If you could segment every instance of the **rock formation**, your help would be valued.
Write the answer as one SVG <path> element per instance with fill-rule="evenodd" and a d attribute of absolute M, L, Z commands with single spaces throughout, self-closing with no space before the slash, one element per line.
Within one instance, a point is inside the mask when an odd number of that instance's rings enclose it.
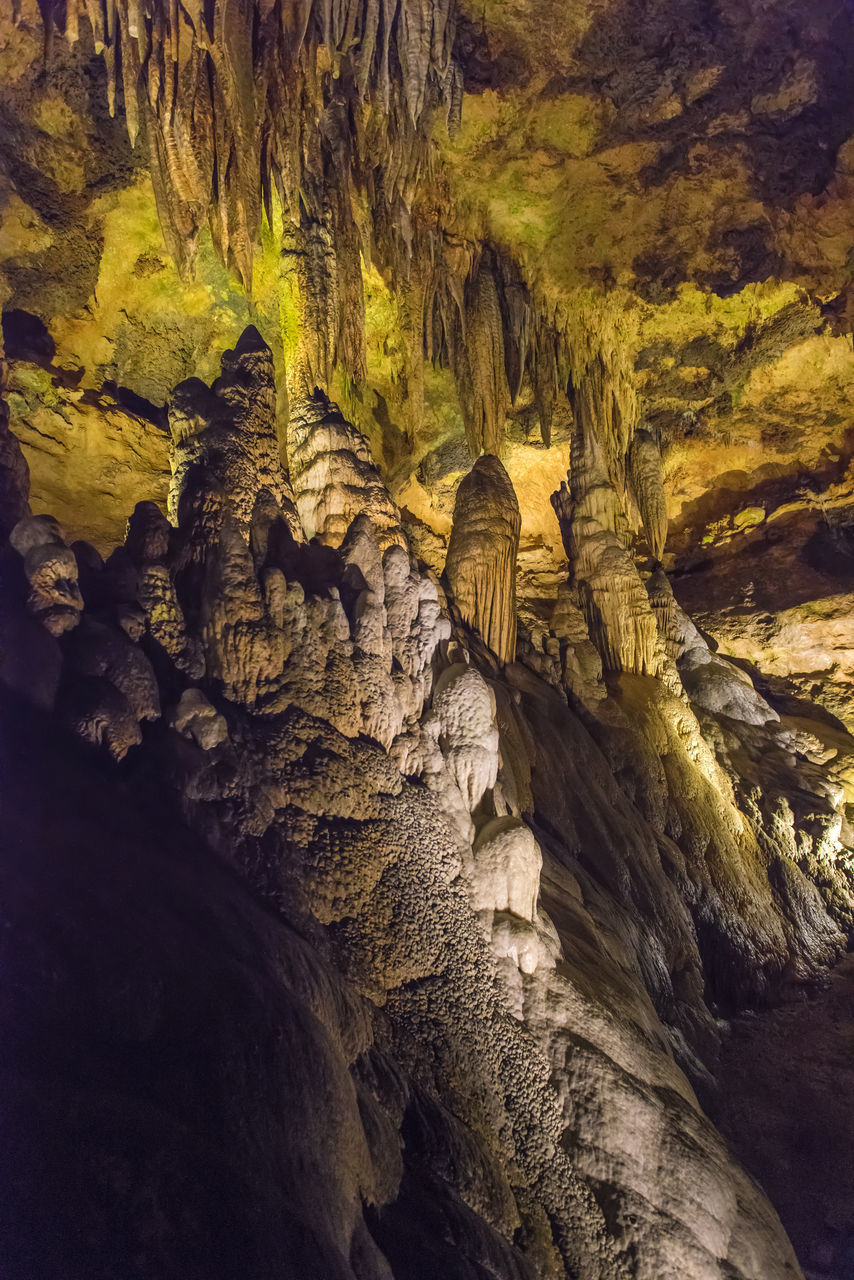
<path fill-rule="evenodd" d="M 210 389 L 194 378 L 178 386 L 169 405 L 169 422 L 173 440 L 172 461 L 173 476 L 170 491 L 170 515 L 176 520 L 178 504 L 188 470 L 204 466 L 216 476 L 228 495 L 230 506 L 243 532 L 248 529 L 258 502 L 269 494 L 294 534 L 301 535 L 292 492 L 280 460 L 275 418 L 276 393 L 271 352 L 253 325 L 245 330 L 233 351 L 223 353 L 220 376 Z"/>
<path fill-rule="evenodd" d="M 29 485 L 28 469 L 17 437 L 9 430 L 9 416 L 6 401 L 6 363 L 3 357 L 2 343 L 0 340 L 0 533 L 6 537 L 16 523 L 30 512 L 27 500 Z"/>
<path fill-rule="evenodd" d="M 363 436 L 318 389 L 313 395 L 292 403 L 288 443 L 288 454 L 300 518 L 309 537 L 316 537 L 331 546 L 339 545 L 356 515 L 363 512 L 371 518 L 385 545 L 403 542 L 398 515 L 375 468 L 368 443 Z"/>
<path fill-rule="evenodd" d="M 667 531 L 667 510 L 662 478 L 662 463 L 659 448 L 649 432 L 639 428 L 635 433 L 628 455 L 630 481 L 653 558 L 660 561 L 663 555 Z"/>
<path fill-rule="evenodd" d="M 657 675 L 662 673 L 662 651 L 656 623 L 636 565 L 627 546 L 628 526 L 616 479 L 625 460 L 624 423 L 618 400 L 601 356 L 597 356 L 581 377 L 574 398 L 575 417 L 572 440 L 572 467 L 568 477 L 569 491 L 563 486 L 552 498 L 569 559 L 574 584 L 586 618 L 591 637 L 607 669 Z M 642 479 L 641 499 L 645 517 L 658 529 L 654 488 L 646 469 L 650 461 L 649 450 L 642 442 L 632 472 Z M 649 533 L 651 543 L 658 544 L 660 533 Z"/>
<path fill-rule="evenodd" d="M 854 15 L 837 0 L 704 6 L 607 0 L 557 13 L 550 0 L 476 6 L 468 0 L 217 0 L 216 4 L 21 0 L 0 14 L 0 753 L 4 1144 L 13 1174 L 0 1217 L 9 1280 L 115 1277 L 247 1280 L 569 1280 L 838 1280 L 849 1273 L 854 1219 L 844 1197 L 846 965 L 835 967 L 854 936 L 854 636 L 852 166 Z"/>
<path fill-rule="evenodd" d="M 487 453 L 478 459 L 457 490 L 451 537 L 448 545 L 445 573 L 449 588 L 463 620 L 473 628 L 502 663 L 514 660 L 516 644 L 516 566 L 521 520 L 513 486 L 498 458 Z"/>
<path fill-rule="evenodd" d="M 264 979 L 291 993 L 304 1078 L 306 1111 L 290 1142 L 311 1155 L 310 1198 L 287 1167 L 263 1183 L 264 1193 L 290 1196 L 289 1227 L 264 1245 L 302 1267 L 292 1231 L 310 1231 L 318 1251 L 310 1273 L 404 1275 L 405 1242 L 423 1211 L 452 1213 L 449 1246 L 460 1258 L 488 1256 L 494 1275 L 629 1274 L 630 1258 L 642 1257 L 649 1274 L 706 1274 L 724 1258 L 730 1275 L 796 1276 L 790 1248 L 760 1194 L 730 1162 L 672 1054 L 701 1080 L 716 1026 L 703 999 L 702 963 L 723 1001 L 748 984 L 764 990 L 788 964 L 808 974 L 827 962 L 841 941 L 831 915 L 848 910 L 836 866 L 838 793 L 828 784 L 803 817 L 794 796 L 786 811 L 793 839 L 836 878 L 829 900 L 789 857 L 787 879 L 771 882 L 724 768 L 750 811 L 777 802 L 761 769 L 748 783 L 721 738 L 718 765 L 689 709 L 656 683 L 625 686 L 606 751 L 648 790 L 633 804 L 560 692 L 532 673 L 490 686 L 451 630 L 435 583 L 364 512 L 353 520 L 336 553 L 289 540 L 258 539 L 251 514 L 272 491 L 268 436 L 245 427 L 270 400 L 268 384 L 241 379 L 248 414 L 217 417 L 215 437 L 174 431 L 177 529 L 144 504 L 133 514 L 121 556 L 86 561 L 101 621 L 85 607 L 63 661 L 54 713 L 81 739 L 128 761 L 137 753 L 171 791 L 191 828 L 241 873 L 272 909 L 268 932 L 298 926 L 308 941 L 276 941 L 290 978 Z M 506 642 L 518 516 L 502 464 L 490 456 L 478 461 L 460 495 L 448 579 L 461 584 L 486 539 L 472 600 L 500 599 L 472 619 L 499 656 Z M 680 666 L 694 704 L 747 747 L 751 734 L 779 731 L 744 678 L 714 658 L 674 605 Z M 55 524 L 40 516 L 17 524 L 10 546 L 25 564 L 46 546 L 66 554 Z M 318 1148 L 311 1078 L 320 1072 L 336 1135 Z M 145 629 L 134 641 L 114 620 L 135 581 Z M 72 625 L 45 597 L 41 586 L 27 606 L 53 635 Z M 189 1248 L 195 1232 L 167 1211 L 163 1249 Z M 633 903 L 638 916 L 618 961 L 607 941 Z M 483 513 L 504 519 L 497 551 L 483 529 L 466 522 Z M 101 1233 L 85 1254 L 93 1261 L 127 1245 Z M 579 624 L 567 603 L 559 628 L 580 652 Z M 603 837 L 572 836 L 572 804 Z M 268 356 L 251 333 L 234 350 L 262 363 Z M 623 854 L 605 831 L 613 823 L 634 845 Z M 783 865 L 784 854 L 766 822 L 767 855 Z M 676 771 L 664 778 L 650 762 L 669 751 Z M 601 905 L 594 917 L 584 902 L 601 876 Z M 679 876 L 665 876 L 658 848 L 663 840 Z M 661 1168 L 661 1133 L 678 1146 Z M 445 1246 L 429 1232 L 422 1239 L 428 1257 Z M 311 970 L 314 946 L 333 971 Z M 608 1010 L 618 991 L 629 1020 Z M 150 585 L 155 568 L 163 585 L 153 605 Z M 178 1170 L 196 1158 L 181 1144 Z M 747 882 L 754 896 L 742 901 L 735 886 Z M 33 1153 L 56 1174 L 51 1152 Z M 698 852 L 716 839 L 715 860 Z M 218 1193 L 233 1204 L 228 1178 Z"/>

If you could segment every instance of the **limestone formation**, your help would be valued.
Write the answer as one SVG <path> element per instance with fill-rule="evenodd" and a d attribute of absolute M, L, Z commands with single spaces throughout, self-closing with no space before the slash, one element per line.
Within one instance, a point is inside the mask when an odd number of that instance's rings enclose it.
<path fill-rule="evenodd" d="M 659 562 L 663 555 L 667 532 L 667 505 L 663 486 L 661 456 L 656 441 L 646 429 L 638 428 L 635 432 L 630 448 L 628 457 L 630 482 L 653 558 Z"/>
<path fill-rule="evenodd" d="M 572 437 L 572 461 L 568 489 L 563 486 L 551 497 L 570 562 L 572 581 L 582 605 L 591 638 L 600 653 L 606 670 L 654 674 L 662 672 L 663 651 L 649 600 L 627 545 L 628 525 L 618 490 L 624 455 L 626 427 L 614 383 L 599 354 L 580 378 L 574 397 L 575 418 Z M 649 458 L 643 453 L 643 468 Z"/>
<path fill-rule="evenodd" d="M 29 473 L 19 441 L 9 428 L 9 415 L 6 400 L 7 369 L 3 351 L 2 337 L 0 340 L 0 536 L 5 537 L 17 523 L 28 515 Z"/>
<path fill-rule="evenodd" d="M 535 921 L 542 863 L 542 856 L 531 830 L 521 820 L 511 817 L 492 819 L 480 832 L 474 846 L 474 865 L 472 873 L 472 904 L 477 911 L 505 912 L 529 922 Z"/>
<path fill-rule="evenodd" d="M 59 524 L 49 516 L 27 516 L 15 525 L 9 536 L 10 543 L 23 559 L 23 568 L 30 588 L 27 603 L 29 609 L 53 636 L 58 636 L 77 625 L 84 604 L 78 583 L 78 569 L 74 553 L 65 545 Z"/>
<path fill-rule="evenodd" d="M 295 400 L 291 407 L 288 442 L 291 477 L 302 524 L 308 537 L 317 537 L 326 544 L 335 547 L 341 543 L 353 519 L 359 514 L 366 513 L 379 532 L 383 546 L 403 543 L 399 516 L 384 487 L 375 466 L 367 440 L 360 433 L 321 392 L 317 391 L 307 398 Z"/>
<path fill-rule="evenodd" d="M 559 642 L 563 678 L 566 688 L 584 703 L 597 702 L 607 695 L 602 680 L 602 660 L 590 638 L 582 612 L 574 597 L 574 593 L 568 584 L 563 584 L 559 590 L 551 620 L 551 630 Z"/>
<path fill-rule="evenodd" d="M 482 451 L 489 455 L 498 455 L 502 452 L 504 420 L 510 400 L 505 364 L 502 313 L 493 272 L 487 261 L 482 261 L 471 283 L 471 297 L 466 308 L 466 340 L 461 357 L 462 369 L 458 376 L 461 388 L 461 401 L 469 445 L 475 457 Z"/>
<path fill-rule="evenodd" d="M 14 1174 L 0 1199 L 5 1275 L 26 1280 L 98 1276 L 200 1280 L 570 1280 L 790 1280 L 848 1275 L 853 1225 L 845 1201 L 845 1003 L 825 1025 L 833 968 L 854 935 L 854 594 L 854 290 L 851 286 L 853 13 L 838 0 L 636 5 L 472 4 L 470 0 L 17 1 L 0 13 L 0 766 L 4 1145 Z M 811 1047 L 809 1090 L 774 1086 L 807 1060 L 779 1031 L 789 1023 Z M 752 1125 L 745 1061 L 769 1084 Z"/>
<path fill-rule="evenodd" d="M 521 520 L 512 483 L 498 458 L 489 453 L 477 460 L 457 491 L 452 530 L 445 567 L 445 577 L 463 621 L 472 627 L 501 662 L 513 661 L 516 643 L 516 566 Z"/>
<path fill-rule="evenodd" d="M 228 731 L 225 719 L 211 704 L 202 692 L 198 688 L 189 687 L 183 691 L 172 716 L 172 724 L 176 731 L 185 737 L 191 739 L 203 750 L 210 750 L 220 745 L 226 739 Z"/>
<path fill-rule="evenodd" d="M 327 1071 L 325 1053 L 341 1054 L 338 1120 L 378 1211 L 365 1227 L 350 1193 L 326 1190 L 303 1210 L 346 1253 L 370 1258 L 371 1274 L 402 1275 L 398 1234 L 410 1220 L 408 1180 L 422 1178 L 419 1204 L 456 1204 L 451 1248 L 465 1257 L 474 1238 L 487 1240 L 497 1276 L 588 1274 L 621 1280 L 636 1255 L 656 1273 L 796 1276 L 791 1253 L 760 1194 L 731 1163 L 671 1055 L 671 1042 L 698 1078 L 715 1023 L 703 1000 L 702 946 L 720 989 L 764 990 L 787 963 L 809 974 L 825 963 L 841 937 L 828 912 L 844 911 L 839 867 L 841 790 L 816 780 L 806 809 L 792 790 L 785 820 L 766 771 L 757 765 L 741 796 L 738 751 L 762 752 L 750 734 L 775 732 L 774 722 L 751 714 L 758 695 L 717 698 L 720 680 L 689 685 L 704 724 L 659 681 L 624 684 L 621 707 L 606 710 L 600 667 L 569 586 L 551 620 L 559 676 L 549 682 L 517 662 L 489 682 L 452 631 L 437 583 L 366 509 L 348 524 L 337 551 L 294 539 L 248 442 L 245 465 L 232 468 L 219 450 L 198 446 L 191 463 L 177 469 L 176 528 L 149 502 L 129 520 L 126 544 L 106 561 L 77 552 L 86 570 L 86 611 L 63 652 L 58 713 L 83 741 L 119 760 L 138 756 L 173 791 L 187 821 L 267 899 L 275 928 L 294 925 L 323 950 L 328 973 L 280 939 L 276 959 L 303 1003 L 324 1021 L 327 1049 L 318 1056 L 305 1029 L 289 1046 L 297 1061 Z M 476 463 L 468 490 L 484 485 L 480 507 L 463 490 L 452 542 L 448 580 L 464 584 L 467 563 L 510 618 L 518 516 L 502 464 L 490 456 Z M 718 665 L 658 581 L 649 591 L 685 675 Z M 773 892 L 751 825 L 764 804 L 767 856 L 780 861 L 782 841 L 835 885 L 828 907 L 800 865 Z M 60 535 L 48 518 L 32 518 L 13 534 L 14 555 L 26 557 Z M 566 702 L 564 686 L 601 717 L 607 760 Z M 341 1186 L 341 1152 L 322 1149 L 309 1162 L 324 1188 Z M 270 400 L 264 383 L 246 380 L 244 422 Z M 602 1182 L 631 1229 L 615 1230 L 597 1202 Z M 300 1151 L 317 1150 L 317 1132 L 301 1120 L 290 1136 Z M 136 601 L 146 622 L 135 638 L 121 624 Z M 783 736 L 773 744 L 777 771 L 797 740 Z M 595 502 L 582 487 L 577 538 Z M 629 1091 L 644 1120 L 630 1142 Z M 679 1136 L 679 1154 L 661 1158 L 662 1134 Z M 468 531 L 471 557 L 454 559 L 460 534 Z M 699 930 L 685 901 L 704 901 Z"/>
<path fill-rule="evenodd" d="M 169 419 L 173 440 L 170 514 L 176 518 L 178 498 L 183 489 L 186 472 L 202 464 L 221 482 L 236 520 L 244 531 L 248 528 L 259 494 L 266 490 L 278 504 L 293 533 L 300 533 L 289 482 L 281 466 L 275 416 L 276 395 L 271 351 L 253 326 L 247 327 L 233 350 L 223 353 L 221 374 L 210 389 L 196 379 L 180 384 L 169 405 Z"/>

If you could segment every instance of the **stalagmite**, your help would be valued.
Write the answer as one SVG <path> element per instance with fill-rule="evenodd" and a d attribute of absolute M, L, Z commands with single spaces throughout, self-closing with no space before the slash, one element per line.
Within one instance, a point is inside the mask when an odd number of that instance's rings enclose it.
<path fill-rule="evenodd" d="M 521 524 L 517 499 L 508 475 L 497 457 L 487 454 L 478 459 L 472 469 L 459 485 L 455 503 L 452 531 L 446 559 L 445 574 L 451 593 L 464 621 L 474 629 L 501 662 L 512 662 L 515 653 L 516 631 L 516 564 Z"/>
<path fill-rule="evenodd" d="M 577 602 L 575 592 L 567 582 L 560 587 L 550 622 L 551 631 L 560 643 L 561 668 L 565 687 L 587 705 L 594 705 L 607 695 L 602 678 L 602 658 L 591 640 L 583 614 Z"/>
<path fill-rule="evenodd" d="M 625 540 L 627 524 L 608 464 L 608 455 L 618 448 L 619 415 L 601 360 L 594 363 L 589 379 L 585 377 L 576 389 L 569 488 L 558 491 L 552 498 L 570 560 L 571 571 L 586 617 L 590 634 L 608 670 L 658 674 L 662 667 L 663 651 L 651 605 Z"/>
<path fill-rule="evenodd" d="M 854 15 L 838 0 L 799 5 L 726 5 L 380 0 L 16 0 L 0 18 L 0 299 L 8 367 L 0 366 L 0 956 L 2 1132 L 13 1172 L 0 1200 L 5 1277 L 214 1280 L 801 1280 L 797 1261 L 769 1200 L 733 1157 L 746 1097 L 718 1066 L 796 1000 L 807 1011 L 854 934 L 854 737 L 806 701 L 833 684 L 838 715 L 854 726 L 852 359 L 850 84 Z M 803 1272 L 842 1276 L 854 1225 L 843 1065 L 810 1039 L 839 1140 L 796 1113 L 810 1150 L 795 1191 L 837 1150 L 839 1191 L 813 1217 L 821 1240 Z M 776 663 L 810 630 L 817 637 L 795 683 Z"/>
<path fill-rule="evenodd" d="M 321 392 L 292 402 L 288 436 L 288 454 L 294 491 L 302 525 L 309 538 L 316 537 L 329 546 L 339 546 L 353 519 L 361 513 L 367 514 L 378 532 L 383 547 L 404 543 L 399 514 L 392 503 L 376 469 L 367 440 Z"/>
<path fill-rule="evenodd" d="M 233 350 L 223 353 L 221 374 L 210 389 L 198 379 L 189 379 L 176 389 L 169 406 L 169 419 L 173 442 L 170 511 L 174 519 L 187 472 L 194 468 L 206 467 L 219 479 L 240 528 L 247 532 L 259 493 L 266 490 L 274 500 L 295 537 L 302 536 L 290 484 L 281 464 L 275 414 L 276 397 L 272 353 L 254 326 L 247 327 Z"/>

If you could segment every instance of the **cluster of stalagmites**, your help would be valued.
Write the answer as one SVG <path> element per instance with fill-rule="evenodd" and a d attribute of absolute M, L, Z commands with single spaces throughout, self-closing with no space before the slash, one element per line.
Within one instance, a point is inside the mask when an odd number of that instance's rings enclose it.
<path fill-rule="evenodd" d="M 151 502 L 137 505 L 124 542 L 105 562 L 85 543 L 67 547 L 55 522 L 41 515 L 16 520 L 0 563 L 4 601 L 0 654 L 3 679 L 120 761 L 142 752 L 175 790 L 190 823 L 286 917 L 318 935 L 363 1005 L 349 1032 L 330 1014 L 360 1104 L 335 1102 L 361 1171 L 351 1187 L 342 1172 L 328 1198 L 318 1274 L 360 1280 L 398 1274 L 363 1228 L 361 1201 L 377 1206 L 382 1240 L 382 1214 L 414 1179 L 420 1196 L 451 1196 L 442 1231 L 453 1255 L 506 1280 L 584 1276 L 797 1276 L 790 1250 L 762 1196 L 730 1162 L 672 1054 L 708 1081 L 697 1054 L 718 1032 L 703 998 L 704 955 L 713 957 L 720 1000 L 743 979 L 757 999 L 784 968 L 805 977 L 832 957 L 842 938 L 812 882 L 821 878 L 838 920 L 852 907 L 834 863 L 841 836 L 841 793 L 825 771 L 802 767 L 814 745 L 783 729 L 747 680 L 711 652 L 678 608 L 660 571 L 644 586 L 628 553 L 607 461 L 590 434 L 576 440 L 570 493 L 563 493 L 573 570 L 546 629 L 528 626 L 515 663 L 517 503 L 498 458 L 482 457 L 461 486 L 445 574 L 454 610 L 505 669 L 502 678 L 485 679 L 450 621 L 441 584 L 409 556 L 399 522 L 359 434 L 318 391 L 294 404 L 287 438 L 290 479 L 281 464 L 270 351 L 247 330 L 213 387 L 184 382 L 170 404 L 174 476 L 169 520 Z M 570 707 L 599 713 L 601 752 Z M 608 697 L 603 670 L 623 679 L 618 701 Z M 631 465 L 642 475 L 648 446 Z"/>
<path fill-rule="evenodd" d="M 141 739 L 141 723 L 161 716 L 160 689 L 171 703 L 165 719 L 177 733 L 203 751 L 215 750 L 229 738 L 228 720 L 209 699 L 224 700 L 270 720 L 298 709 L 352 740 L 363 735 L 384 748 L 406 776 L 420 776 L 441 799 L 459 852 L 474 836 L 471 814 L 495 788 L 499 760 L 494 699 L 483 679 L 453 644 L 441 590 L 433 576 L 412 566 L 393 506 L 373 466 L 366 442 L 321 393 L 294 406 L 288 439 L 295 493 L 279 458 L 271 352 L 251 327 L 222 361 L 222 375 L 211 388 L 193 378 L 177 387 L 169 408 L 173 472 L 169 503 L 172 525 L 152 502 L 140 502 L 129 520 L 126 542 L 104 562 L 87 543 L 66 547 L 59 525 L 49 516 L 28 516 L 16 523 L 9 538 L 28 584 L 26 609 L 54 638 L 73 632 L 47 663 L 34 663 L 28 691 L 45 705 L 58 703 L 80 737 L 122 759 Z M 471 864 L 479 913 L 501 912 L 501 948 L 511 947 L 508 919 L 515 917 L 521 933 L 535 922 L 540 855 L 529 829 L 518 819 L 505 815 L 480 835 Z M 460 592 L 463 611 L 503 658 L 512 657 L 514 571 L 519 519 L 509 481 L 497 459 L 488 459 L 472 474 L 503 477 L 497 498 L 514 503 L 509 512 L 494 508 L 506 526 L 496 536 L 496 564 L 487 563 L 482 591 Z M 538 948 L 527 939 L 523 968 L 532 973 Z M 493 625 L 477 602 L 492 599 Z M 306 542 L 299 516 L 315 540 Z M 6 678 L 22 683 L 8 667 Z"/>

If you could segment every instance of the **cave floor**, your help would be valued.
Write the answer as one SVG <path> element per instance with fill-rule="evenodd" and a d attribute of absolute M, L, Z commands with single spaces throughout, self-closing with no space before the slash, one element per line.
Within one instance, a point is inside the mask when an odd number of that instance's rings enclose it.
<path fill-rule="evenodd" d="M 848 954 L 833 972 L 827 984 L 807 1000 L 736 1019 L 722 1053 L 719 1078 L 724 1102 L 718 1119 L 742 1163 L 761 1184 L 777 1210 L 809 1280 L 854 1280 L 854 1076 L 854 954 Z"/>

